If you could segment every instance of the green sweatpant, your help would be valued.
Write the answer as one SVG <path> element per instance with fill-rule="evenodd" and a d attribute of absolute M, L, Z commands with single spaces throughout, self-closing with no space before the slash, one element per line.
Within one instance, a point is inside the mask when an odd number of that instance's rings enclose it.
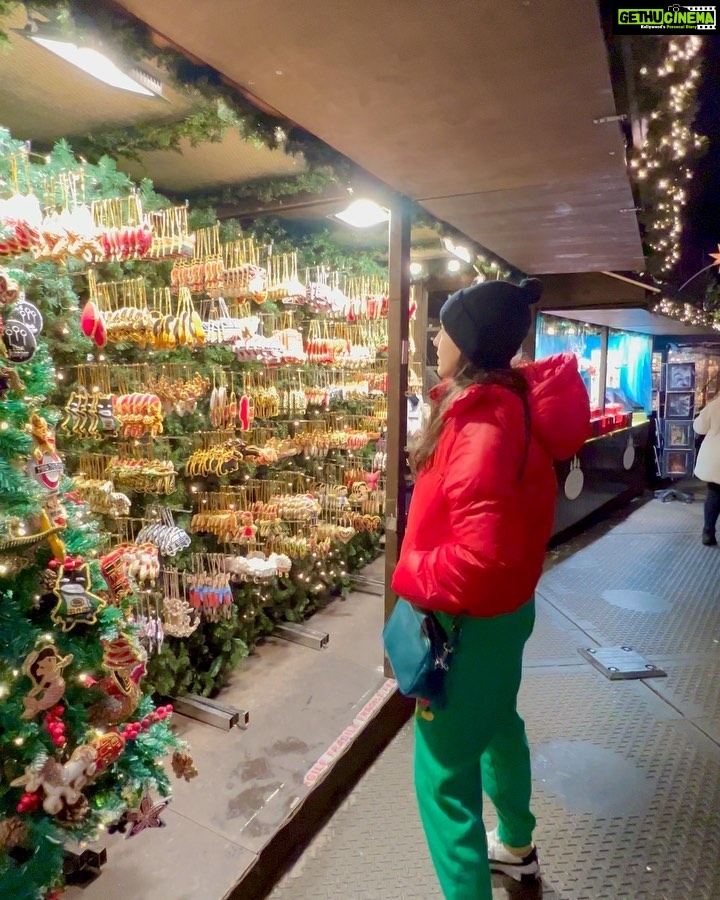
<path fill-rule="evenodd" d="M 442 708 L 419 701 L 415 721 L 415 783 L 420 813 L 431 855 L 446 900 L 492 900 L 485 828 L 482 817 L 483 789 L 498 810 L 500 840 L 514 848 L 531 844 L 535 820 L 530 808 L 531 783 L 530 758 L 524 724 L 515 707 L 522 674 L 522 651 L 534 625 L 535 607 L 534 598 L 514 613 L 491 618 L 464 618 L 459 639 L 446 679 L 446 700 Z M 444 625 L 450 620 L 440 615 Z"/>

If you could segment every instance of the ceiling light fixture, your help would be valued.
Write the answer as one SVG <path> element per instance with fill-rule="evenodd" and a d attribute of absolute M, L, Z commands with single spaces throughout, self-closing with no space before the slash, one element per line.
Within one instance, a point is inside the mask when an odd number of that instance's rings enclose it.
<path fill-rule="evenodd" d="M 449 236 L 442 239 L 443 247 L 459 259 L 467 263 L 471 263 L 473 258 L 470 250 L 466 247 L 462 245 L 456 245 Z"/>
<path fill-rule="evenodd" d="M 359 199 L 350 203 L 346 209 L 340 212 L 335 214 L 336 218 L 356 228 L 368 228 L 388 221 L 390 217 L 390 211 L 370 199 Z"/>
<path fill-rule="evenodd" d="M 423 270 L 423 265 L 419 262 L 410 262 L 410 274 L 413 276 L 419 276 Z"/>
<path fill-rule="evenodd" d="M 141 95 L 154 97 L 160 92 L 151 90 L 143 84 L 120 69 L 116 63 L 102 53 L 89 47 L 81 47 L 70 41 L 47 38 L 37 34 L 29 34 L 29 39 L 98 80 L 109 86 Z"/>
<path fill-rule="evenodd" d="M 460 260 L 456 259 L 450 259 L 447 264 L 447 268 L 450 273 L 455 273 L 459 272 L 461 268 L 461 264 Z"/>

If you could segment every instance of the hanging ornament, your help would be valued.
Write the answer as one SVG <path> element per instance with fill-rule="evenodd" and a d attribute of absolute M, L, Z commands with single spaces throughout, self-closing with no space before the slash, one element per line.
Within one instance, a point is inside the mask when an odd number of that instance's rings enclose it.
<path fill-rule="evenodd" d="M 57 705 L 47 712 L 45 719 L 45 729 L 50 734 L 53 744 L 61 750 L 67 745 L 67 739 L 65 735 L 66 726 L 62 719 L 65 709 L 62 705 Z"/>
<path fill-rule="evenodd" d="M 166 823 L 160 819 L 160 815 L 170 803 L 170 798 L 163 799 L 154 804 L 150 795 L 146 793 L 142 798 L 139 809 L 127 811 L 115 826 L 111 827 L 108 831 L 118 831 L 124 834 L 126 839 L 133 837 L 147 828 L 160 828 L 165 827 Z"/>
<path fill-rule="evenodd" d="M 105 601 L 90 591 L 92 585 L 89 565 L 80 557 L 74 558 L 68 557 L 60 567 L 53 593 L 58 597 L 58 603 L 50 615 L 54 623 L 61 626 L 64 632 L 70 631 L 76 624 L 96 624 L 97 615 L 106 605 Z"/>
<path fill-rule="evenodd" d="M 109 768 L 112 764 L 118 760 L 124 751 L 125 747 L 125 740 L 120 734 L 114 731 L 110 731 L 99 735 L 91 742 L 91 746 L 95 749 L 96 755 L 97 773 L 100 774 Z"/>
<path fill-rule="evenodd" d="M 100 348 L 104 347 L 107 342 L 107 332 L 104 320 L 100 311 L 96 304 L 90 299 L 85 305 L 82 310 L 80 323 L 83 334 L 94 341 L 96 345 Z"/>
<path fill-rule="evenodd" d="M 34 812 L 41 808 L 42 802 L 42 797 L 39 791 L 32 793 L 26 791 L 23 794 L 17 806 L 17 812 L 21 814 Z"/>
<path fill-rule="evenodd" d="M 27 473 L 45 490 L 54 491 L 58 489 L 64 470 L 63 462 L 57 452 L 54 433 L 44 418 L 37 414 L 33 414 L 27 427 L 35 443 L 35 448 L 26 468 Z"/>
<path fill-rule="evenodd" d="M 100 559 L 101 571 L 111 597 L 115 605 L 119 605 L 123 600 L 132 595 L 133 589 L 128 577 L 125 556 L 126 547 L 123 545 L 111 551 Z"/>
<path fill-rule="evenodd" d="M 171 762 L 174 774 L 178 778 L 182 778 L 188 782 L 199 774 L 192 756 L 186 751 L 177 750 L 173 754 Z"/>
<path fill-rule="evenodd" d="M 11 782 L 11 787 L 24 787 L 27 795 L 41 793 L 43 810 L 49 815 L 59 816 L 66 821 L 77 821 L 78 813 L 82 817 L 87 813 L 88 807 L 81 792 L 96 773 L 96 752 L 94 748 L 87 744 L 76 747 L 71 756 L 64 764 L 55 759 L 40 755 L 27 767 L 24 774 Z"/>
<path fill-rule="evenodd" d="M 10 320 L 5 324 L 2 336 L 7 362 L 14 364 L 22 364 L 28 362 L 35 354 L 37 347 L 37 343 L 34 335 L 28 326 L 21 322 Z"/>
<path fill-rule="evenodd" d="M 200 623 L 200 619 L 195 616 L 192 606 L 185 600 L 178 596 L 164 597 L 162 615 L 165 634 L 174 637 L 188 637 L 195 631 Z"/>
<path fill-rule="evenodd" d="M 25 386 L 18 376 L 17 371 L 11 368 L 4 367 L 0 367 L 0 401 L 8 391 L 21 392 L 25 390 Z"/>
<path fill-rule="evenodd" d="M 41 531 L 29 533 L 26 525 L 17 517 L 13 517 L 1 523 L 0 528 L 0 552 L 29 547 L 51 538 L 63 529 L 59 526 L 49 526 L 48 520 L 43 518 L 41 513 L 40 520 Z"/>
<path fill-rule="evenodd" d="M 106 695 L 91 711 L 91 721 L 97 727 L 105 725 L 116 725 L 126 720 L 136 710 L 141 694 L 139 683 L 145 672 L 145 654 L 133 636 L 122 634 L 115 639 L 104 644 L 103 665 L 109 674 L 100 680 L 96 686 Z"/>
<path fill-rule="evenodd" d="M 55 512 L 48 503 L 45 510 L 41 511 L 40 518 L 40 522 L 42 529 L 41 535 L 46 539 L 53 555 L 60 563 L 64 563 L 66 558 L 66 548 L 64 543 L 58 535 L 66 527 L 66 520 L 63 515 L 55 514 Z"/>
<path fill-rule="evenodd" d="M 21 289 L 16 279 L 12 276 L 8 270 L 4 269 L 0 269 L 0 308 L 15 303 L 19 298 L 21 294 Z"/>
<path fill-rule="evenodd" d="M 62 672 L 73 661 L 73 655 L 69 654 L 63 657 L 55 644 L 49 644 L 33 651 L 27 656 L 22 665 L 22 673 L 29 678 L 32 684 L 30 691 L 23 699 L 24 711 L 21 717 L 25 720 L 31 719 L 41 712 L 55 708 L 64 695 L 66 686 Z"/>
<path fill-rule="evenodd" d="M 41 334 L 44 326 L 43 318 L 38 308 L 21 296 L 20 300 L 13 306 L 6 323 L 7 326 L 12 322 L 17 322 L 21 323 L 27 327 L 35 337 Z"/>

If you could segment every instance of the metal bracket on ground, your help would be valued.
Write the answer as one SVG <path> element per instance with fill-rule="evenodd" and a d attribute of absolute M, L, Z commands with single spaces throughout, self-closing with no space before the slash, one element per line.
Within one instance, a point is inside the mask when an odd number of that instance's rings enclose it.
<path fill-rule="evenodd" d="M 361 575 L 354 578 L 354 584 L 355 590 L 361 593 L 379 596 L 384 596 L 385 590 L 385 586 L 384 582 Z"/>
<path fill-rule="evenodd" d="M 225 731 L 229 731 L 234 727 L 245 728 L 249 723 L 249 712 L 217 701 L 208 699 L 194 694 L 190 694 L 183 697 L 170 699 L 175 711 L 185 716 L 210 725 Z"/>
<path fill-rule="evenodd" d="M 620 680 L 641 679 L 667 676 L 666 672 L 648 661 L 631 647 L 626 646 L 618 647 L 592 648 L 579 648 L 578 652 L 610 680 Z"/>
<path fill-rule="evenodd" d="M 287 641 L 304 645 L 317 650 L 321 650 L 329 644 L 329 633 L 315 631 L 304 626 L 291 623 L 283 623 L 276 626 L 273 635 Z"/>
<path fill-rule="evenodd" d="M 107 852 L 104 847 L 97 851 L 86 849 L 80 853 L 76 853 L 68 849 L 64 850 L 63 865 L 63 876 L 66 884 L 84 887 L 98 878 L 101 874 L 101 867 L 107 863 Z"/>

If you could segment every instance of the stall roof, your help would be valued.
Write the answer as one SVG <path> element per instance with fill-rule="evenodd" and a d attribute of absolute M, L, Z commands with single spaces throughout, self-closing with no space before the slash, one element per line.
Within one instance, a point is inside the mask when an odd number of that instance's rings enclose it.
<path fill-rule="evenodd" d="M 278 0 L 238 4 L 232 0 L 198 3 L 193 0 L 119 0 L 121 5 L 179 48 L 214 67 L 240 88 L 324 140 L 392 187 L 421 202 L 428 210 L 528 273 L 554 273 L 642 269 L 644 261 L 612 91 L 605 45 L 595 0 L 510 0 L 453 0 L 452 4 L 428 0 L 308 0 L 293 4 Z"/>
<path fill-rule="evenodd" d="M 687 325 L 675 319 L 657 314 L 641 308 L 621 308 L 617 309 L 541 309 L 542 314 L 552 315 L 560 318 L 578 321 L 600 326 L 606 326 L 620 330 L 660 336 L 714 336 L 716 340 L 720 340 L 720 333 L 707 327 Z"/>
<path fill-rule="evenodd" d="M 9 38 L 10 48 L 0 54 L 0 125 L 9 128 L 14 137 L 47 146 L 58 139 L 146 122 L 161 123 L 178 120 L 192 112 L 194 103 L 180 85 L 169 84 L 160 71 L 148 66 L 149 72 L 163 82 L 163 97 L 147 97 L 110 87 L 54 55 L 31 40 L 23 30 L 28 17 L 21 7 L 1 19 Z M 221 142 L 202 142 L 194 147 L 184 140 L 179 153 L 173 150 L 140 153 L 138 161 L 119 160 L 120 165 L 134 178 L 151 177 L 159 191 L 178 194 L 191 193 L 264 178 L 300 174 L 305 168 L 304 159 L 243 140 L 236 129 L 228 129 Z"/>

